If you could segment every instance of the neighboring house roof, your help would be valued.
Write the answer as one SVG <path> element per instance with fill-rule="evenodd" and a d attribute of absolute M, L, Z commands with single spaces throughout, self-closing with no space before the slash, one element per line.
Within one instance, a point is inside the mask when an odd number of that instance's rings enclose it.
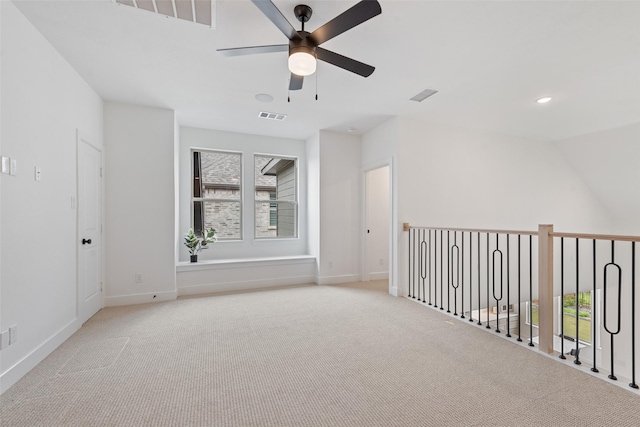
<path fill-rule="evenodd" d="M 232 153 L 202 151 L 201 156 L 202 176 L 203 184 L 207 187 L 240 187 L 241 167 L 239 159 L 240 154 Z M 270 157 L 255 156 L 255 181 L 256 187 L 271 187 L 275 188 L 276 182 L 275 176 L 263 175 L 262 170 L 273 158 Z"/>

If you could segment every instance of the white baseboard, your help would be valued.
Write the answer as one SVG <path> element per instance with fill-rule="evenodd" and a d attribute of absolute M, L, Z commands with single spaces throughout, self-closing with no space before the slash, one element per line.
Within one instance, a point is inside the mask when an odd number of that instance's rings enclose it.
<path fill-rule="evenodd" d="M 369 280 L 388 280 L 389 276 L 388 270 L 384 272 L 377 272 L 369 273 Z"/>
<path fill-rule="evenodd" d="M 77 317 L 65 326 L 27 355 L 0 375 L 0 394 L 2 394 L 42 361 L 59 346 L 76 332 L 79 328 Z"/>
<path fill-rule="evenodd" d="M 177 297 L 177 291 L 165 291 L 163 292 L 159 292 L 140 294 L 125 295 L 106 297 L 104 299 L 105 307 L 128 305 L 167 301 L 175 300 Z"/>
<path fill-rule="evenodd" d="M 398 292 L 398 288 L 396 287 L 391 287 L 389 293 L 393 296 L 397 297 L 399 296 Z"/>
<path fill-rule="evenodd" d="M 240 291 L 258 289 L 280 286 L 285 286 L 316 283 L 316 276 L 295 276 L 291 277 L 282 277 L 266 279 L 251 280 L 230 282 L 205 284 L 186 286 L 182 286 L 178 288 L 178 296 L 191 295 L 195 295 L 234 291 Z"/>
<path fill-rule="evenodd" d="M 343 283 L 360 282 L 361 280 L 361 275 L 357 274 L 351 274 L 347 275 L 327 276 L 319 276 L 317 279 L 317 284 L 322 285 L 339 284 Z"/>

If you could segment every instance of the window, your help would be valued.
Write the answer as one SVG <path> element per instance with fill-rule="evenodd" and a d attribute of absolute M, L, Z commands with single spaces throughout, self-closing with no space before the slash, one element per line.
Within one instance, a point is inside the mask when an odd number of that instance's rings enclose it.
<path fill-rule="evenodd" d="M 563 331 L 557 335 L 571 341 L 575 341 L 576 337 L 576 326 L 578 329 L 578 339 L 580 343 L 588 345 L 592 342 L 592 291 L 585 291 L 577 293 L 565 294 L 562 298 L 558 297 L 553 298 L 558 302 L 558 317 L 556 317 L 558 324 L 558 330 L 560 330 L 560 323 L 559 316 L 562 315 L 562 319 Z M 539 310 L 538 301 L 534 301 L 531 305 L 531 315 L 529 315 L 529 302 L 526 303 L 526 323 L 538 328 Z"/>
<path fill-rule="evenodd" d="M 565 294 L 562 299 L 563 329 L 562 337 L 574 341 L 577 337 L 580 342 L 590 344 L 592 340 L 592 303 L 591 292 L 587 291 L 577 293 Z M 578 335 L 576 338 L 576 327 L 578 330 Z"/>
<path fill-rule="evenodd" d="M 223 240 L 237 240 L 242 239 L 242 202 L 241 172 L 242 157 L 241 153 L 217 151 L 193 150 L 192 155 L 193 188 L 192 195 L 192 222 L 195 233 L 199 235 L 203 229 L 208 229 L 212 227 L 216 230 L 218 239 Z"/>
<path fill-rule="evenodd" d="M 297 174 L 296 159 L 262 155 L 255 155 L 255 238 L 288 238 L 297 237 Z"/>

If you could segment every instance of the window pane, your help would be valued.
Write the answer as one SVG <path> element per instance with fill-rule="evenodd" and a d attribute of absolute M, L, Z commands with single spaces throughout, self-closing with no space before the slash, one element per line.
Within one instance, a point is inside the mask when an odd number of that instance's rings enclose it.
<path fill-rule="evenodd" d="M 591 292 L 580 292 L 577 294 L 565 294 L 562 299 L 563 305 L 563 336 L 572 339 L 576 340 L 576 326 L 578 329 L 578 339 L 583 342 L 587 343 L 591 343 L 592 327 L 592 317 Z"/>
<path fill-rule="evenodd" d="M 241 207 L 240 202 L 230 201 L 204 201 L 204 225 L 206 229 L 213 227 L 217 232 L 216 236 L 220 239 L 241 239 L 241 225 L 240 221 L 241 213 Z"/>
<path fill-rule="evenodd" d="M 272 156 L 256 155 L 254 167 L 256 192 L 255 197 L 256 202 L 255 223 L 255 237 L 297 237 L 297 175 L 295 159 Z"/>
<path fill-rule="evenodd" d="M 240 200 L 241 168 L 241 154 L 237 153 L 211 152 L 204 151 L 200 152 L 201 160 L 201 174 L 202 186 L 204 190 L 202 197 L 206 198 L 227 199 L 231 199 Z"/>
<path fill-rule="evenodd" d="M 296 232 L 296 204 L 291 202 L 265 202 L 257 201 L 255 214 L 256 218 L 256 237 L 297 237 Z"/>

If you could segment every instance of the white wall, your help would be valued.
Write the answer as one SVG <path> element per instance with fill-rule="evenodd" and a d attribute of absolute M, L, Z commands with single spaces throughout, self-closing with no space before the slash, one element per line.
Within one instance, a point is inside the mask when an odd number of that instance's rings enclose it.
<path fill-rule="evenodd" d="M 175 251 L 176 239 L 174 154 L 176 137 L 174 111 L 112 102 L 106 102 L 104 116 L 106 214 L 104 223 L 106 276 L 106 305 L 116 305 L 174 299 L 176 295 Z M 135 283 L 135 274 L 142 274 L 142 283 Z"/>
<path fill-rule="evenodd" d="M 2 7 L 0 4 L 0 154 L 3 153 L 2 148 L 2 131 L 1 133 L 2 125 L 2 77 L 1 79 L 2 71 L 2 39 L 3 34 L 1 25 L 2 21 Z M 2 251 L 2 214 L 1 216 L 2 208 L 2 187 L 0 183 L 0 254 Z M 0 332 L 4 331 L 2 323 L 2 280 L 1 273 L 0 275 Z M 2 377 L 1 373 L 3 372 L 2 367 L 2 353 L 0 350 L 0 394 L 4 390 L 3 385 Z M 2 260 L 0 256 L 0 271 L 2 271 Z"/>
<path fill-rule="evenodd" d="M 555 142 L 567 160 L 585 183 L 603 204 L 613 219 L 613 228 L 608 232 L 627 234 L 640 235 L 640 192 L 639 188 L 640 182 L 640 122 L 634 124 Z"/>
<path fill-rule="evenodd" d="M 17 159 L 17 176 L 1 175 L 1 264 L 0 284 L 1 304 L 0 331 L 17 324 L 19 341 L 2 351 L 0 369 L 1 387 L 3 392 L 45 357 L 78 328 L 76 313 L 76 211 L 70 200 L 76 196 L 76 129 L 80 129 L 98 144 L 102 144 L 102 100 L 9 1 L 0 3 L 2 64 L 1 73 L 2 155 Z M 42 169 L 42 181 L 34 181 L 34 166 Z"/>
<path fill-rule="evenodd" d="M 199 260 L 211 260 L 301 255 L 307 254 L 307 205 L 306 192 L 307 184 L 306 155 L 306 146 L 304 141 L 185 127 L 181 127 L 180 132 L 180 236 L 184 235 L 191 226 L 190 207 L 191 174 L 190 153 L 191 148 L 219 149 L 243 152 L 243 177 L 244 182 L 243 197 L 243 241 L 219 241 L 197 255 Z M 298 238 L 286 239 L 254 239 L 254 161 L 253 154 L 268 154 L 297 157 L 298 161 L 299 194 Z M 180 238 L 179 245 L 180 261 L 189 261 L 188 251 Z"/>
<path fill-rule="evenodd" d="M 316 133 L 306 141 L 307 168 L 307 189 L 308 211 L 308 253 L 316 258 L 316 271 L 313 275 L 318 276 L 319 266 L 320 244 L 320 134 Z"/>
<path fill-rule="evenodd" d="M 551 223 L 559 231 L 590 232 L 606 232 L 611 230 L 611 221 L 606 211 L 554 144 L 526 140 L 500 135 L 429 124 L 419 118 L 405 117 L 400 120 L 400 139 L 398 159 L 399 221 L 424 226 L 515 229 L 526 230 L 537 229 L 538 224 Z M 403 233 L 403 242 L 399 246 L 400 283 L 404 283 L 407 233 Z"/>
<path fill-rule="evenodd" d="M 363 230 L 362 219 L 362 173 L 359 169 L 361 154 L 360 137 L 325 131 L 321 131 L 319 137 L 320 161 L 320 255 L 319 284 L 339 283 L 361 280 L 361 242 Z"/>

